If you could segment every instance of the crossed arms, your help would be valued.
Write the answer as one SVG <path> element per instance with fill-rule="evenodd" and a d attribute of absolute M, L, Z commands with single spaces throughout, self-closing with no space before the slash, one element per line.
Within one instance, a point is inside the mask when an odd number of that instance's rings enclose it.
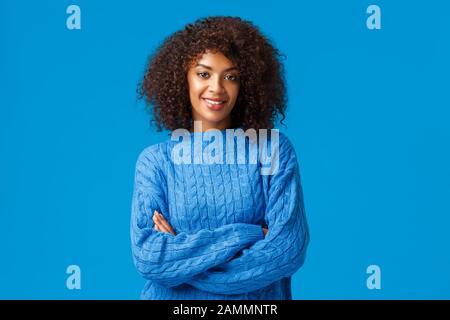
<path fill-rule="evenodd" d="M 309 242 L 309 232 L 304 210 L 303 196 L 297 159 L 291 144 L 285 140 L 283 156 L 280 161 L 280 169 L 278 173 L 266 181 L 268 191 L 265 218 L 269 231 L 257 225 L 242 223 L 228 224 L 212 230 L 204 229 L 192 234 L 181 232 L 176 234 L 166 219 L 155 214 L 155 211 L 164 213 L 168 212 L 161 186 L 165 182 L 158 165 L 161 161 L 155 148 L 149 148 L 141 154 L 136 166 L 135 186 L 133 197 L 131 224 L 131 236 L 133 257 L 137 270 L 142 276 L 163 286 L 170 287 L 185 283 L 208 292 L 224 294 L 238 294 L 252 291 L 265 287 L 271 283 L 294 274 L 303 264 Z"/>

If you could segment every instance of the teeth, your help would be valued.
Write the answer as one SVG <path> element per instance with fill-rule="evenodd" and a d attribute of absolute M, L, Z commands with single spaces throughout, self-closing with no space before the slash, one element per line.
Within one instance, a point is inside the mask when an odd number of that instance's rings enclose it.
<path fill-rule="evenodd" d="M 209 103 L 211 104 L 218 105 L 224 103 L 224 101 L 220 101 L 216 102 L 218 101 L 213 101 L 208 99 L 204 99 Z"/>

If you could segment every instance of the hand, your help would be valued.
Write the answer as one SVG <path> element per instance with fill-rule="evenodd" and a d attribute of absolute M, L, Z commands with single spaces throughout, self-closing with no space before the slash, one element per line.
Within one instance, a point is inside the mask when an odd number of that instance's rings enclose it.
<path fill-rule="evenodd" d="M 152 219 L 155 224 L 155 230 L 162 232 L 169 233 L 175 236 L 176 234 L 173 229 L 167 221 L 163 216 L 163 215 L 155 211 Z"/>
<path fill-rule="evenodd" d="M 264 237 L 265 237 L 268 231 L 268 229 L 263 227 L 262 230 L 263 228 Z"/>

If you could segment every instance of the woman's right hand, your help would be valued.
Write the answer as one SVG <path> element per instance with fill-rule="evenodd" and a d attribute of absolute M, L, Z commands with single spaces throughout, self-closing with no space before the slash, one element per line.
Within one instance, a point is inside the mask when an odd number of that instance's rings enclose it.
<path fill-rule="evenodd" d="M 268 229 L 263 227 L 263 229 L 262 227 L 264 236 L 265 237 L 268 231 Z"/>
<path fill-rule="evenodd" d="M 171 226 L 168 222 L 163 216 L 163 215 L 156 211 L 155 211 L 152 219 L 155 225 L 155 230 L 160 232 L 169 233 L 175 236 L 176 234 Z"/>

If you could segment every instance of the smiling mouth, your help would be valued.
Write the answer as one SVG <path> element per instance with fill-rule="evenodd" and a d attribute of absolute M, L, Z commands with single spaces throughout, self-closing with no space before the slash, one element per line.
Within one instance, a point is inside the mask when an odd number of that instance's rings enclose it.
<path fill-rule="evenodd" d="M 228 100 L 211 100 L 206 98 L 202 98 L 203 101 L 205 101 L 207 107 L 212 110 L 216 111 L 222 109 L 225 105 L 227 101 Z"/>

